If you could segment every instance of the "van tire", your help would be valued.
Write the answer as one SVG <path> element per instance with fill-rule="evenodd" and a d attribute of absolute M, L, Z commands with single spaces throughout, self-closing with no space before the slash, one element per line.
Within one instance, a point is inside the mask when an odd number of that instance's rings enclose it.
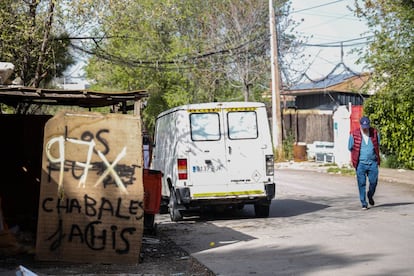
<path fill-rule="evenodd" d="M 178 210 L 178 205 L 176 195 L 174 190 L 172 188 L 170 195 L 169 210 L 171 221 L 176 222 L 182 220 L 183 217 L 179 209 Z"/>
<path fill-rule="evenodd" d="M 269 203 L 265 203 L 261 202 L 262 203 L 258 203 L 254 204 L 255 216 L 258 218 L 265 218 L 269 217 L 270 209 L 270 205 Z"/>

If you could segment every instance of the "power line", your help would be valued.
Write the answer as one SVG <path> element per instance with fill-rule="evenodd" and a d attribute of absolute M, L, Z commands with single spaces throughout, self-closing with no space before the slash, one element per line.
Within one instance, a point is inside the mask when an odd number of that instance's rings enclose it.
<path fill-rule="evenodd" d="M 265 40 L 264 33 L 260 33 L 256 37 L 231 47 L 199 53 L 195 53 L 194 55 L 188 55 L 178 56 L 174 59 L 166 60 L 160 60 L 162 59 L 154 60 L 132 59 L 127 59 L 118 55 L 111 54 L 101 47 L 99 43 L 97 43 L 97 39 L 101 40 L 108 38 L 121 38 L 119 37 L 100 37 L 96 39 L 93 37 L 83 37 L 65 38 L 71 40 L 80 40 L 84 39 L 93 40 L 96 46 L 96 50 L 87 49 L 71 43 L 73 48 L 90 55 L 94 55 L 100 58 L 111 61 L 118 64 L 126 65 L 132 67 L 158 68 L 162 67 L 165 68 L 172 66 L 177 69 L 186 69 L 193 68 L 198 61 L 214 56 L 221 55 L 225 55 L 231 53 L 245 54 L 250 51 L 248 45 L 254 44 L 256 49 L 261 48 L 264 40 Z M 180 64 L 180 68 L 177 68 L 178 64 Z M 129 37 L 121 37 L 125 39 Z"/>
<path fill-rule="evenodd" d="M 345 15 L 339 16 L 335 16 L 337 17 L 329 16 L 332 17 L 328 20 L 326 20 L 326 21 L 319 24 L 307 27 L 308 29 L 311 28 L 315 28 L 322 25 L 323 27 L 323 25 L 327 25 L 332 22 L 339 21 L 337 20 L 342 20 L 349 15 L 347 15 L 347 14 Z"/>
<path fill-rule="evenodd" d="M 336 0 L 338 1 L 334 1 L 319 5 L 307 8 L 302 9 L 300 10 L 290 12 L 292 13 L 296 13 L 309 10 L 321 7 L 327 6 L 335 3 L 342 2 L 345 0 Z"/>
<path fill-rule="evenodd" d="M 325 26 L 331 28 L 334 26 L 330 23 L 339 21 L 343 22 L 345 20 L 355 22 L 359 20 L 350 13 L 351 9 L 348 7 L 349 13 L 345 13 L 341 12 L 341 14 L 337 14 L 337 12 L 331 12 L 327 13 L 325 12 L 321 12 L 321 9 L 310 14 L 309 24 L 302 25 L 299 29 L 299 33 L 304 31 L 306 29 L 310 29 L 315 30 L 320 27 Z M 297 13 L 305 11 L 312 10 L 322 7 L 345 1 L 346 0 L 336 0 L 338 1 L 333 1 L 315 6 L 310 7 L 290 12 L 293 13 Z M 318 24 L 314 24 L 312 25 L 313 20 L 311 18 L 316 17 L 324 22 L 321 22 L 317 19 Z M 342 8 L 341 4 L 341 10 L 347 8 Z M 312 46 L 316 46 L 320 44 L 316 44 Z M 304 15 L 307 13 L 301 13 Z M 355 44 L 351 46 L 356 46 Z"/>
<path fill-rule="evenodd" d="M 341 45 L 340 42 L 337 44 L 311 44 L 305 43 L 299 44 L 302 46 L 309 47 L 313 47 L 330 48 L 348 47 L 353 47 L 362 45 L 366 45 L 368 42 L 353 43 L 354 44 Z"/>
<path fill-rule="evenodd" d="M 365 45 L 371 42 L 370 39 L 374 37 L 372 36 L 367 36 L 365 37 L 352 39 L 340 41 L 324 43 L 313 44 L 309 43 L 303 43 L 299 44 L 302 46 L 315 47 L 326 47 L 326 48 L 330 47 L 334 48 L 343 47 L 351 47 L 361 45 Z M 348 42 L 352 42 L 361 40 L 363 39 L 367 40 L 365 41 L 352 43 L 350 44 L 345 44 Z"/>
<path fill-rule="evenodd" d="M 306 13 L 302 13 L 302 15 L 304 15 L 312 17 L 319 17 L 328 18 L 345 20 L 352 21 L 360 21 L 360 19 L 358 18 L 351 12 L 340 14 L 334 14 L 330 12 L 325 12 L 317 11 L 319 12 Z"/>

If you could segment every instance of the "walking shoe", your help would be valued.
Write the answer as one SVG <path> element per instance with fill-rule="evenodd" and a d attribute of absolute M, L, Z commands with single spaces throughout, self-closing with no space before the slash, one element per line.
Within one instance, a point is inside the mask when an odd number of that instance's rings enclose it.
<path fill-rule="evenodd" d="M 362 210 L 368 210 L 369 209 L 368 206 L 362 206 Z"/>
<path fill-rule="evenodd" d="M 375 205 L 375 200 L 374 202 L 373 197 L 368 195 L 369 204 L 373 206 Z"/>

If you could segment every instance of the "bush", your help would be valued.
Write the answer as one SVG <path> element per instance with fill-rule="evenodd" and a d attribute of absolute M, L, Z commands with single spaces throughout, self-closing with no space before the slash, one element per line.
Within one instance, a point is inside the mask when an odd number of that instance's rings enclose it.
<path fill-rule="evenodd" d="M 388 168 L 394 168 L 392 169 L 400 168 L 404 167 L 402 163 L 398 160 L 397 156 L 393 155 L 389 155 L 387 156 L 382 156 L 381 159 L 381 167 Z"/>

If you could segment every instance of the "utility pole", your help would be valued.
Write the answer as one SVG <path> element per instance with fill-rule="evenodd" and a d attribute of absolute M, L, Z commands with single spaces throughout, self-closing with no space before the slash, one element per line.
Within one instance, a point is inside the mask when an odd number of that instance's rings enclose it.
<path fill-rule="evenodd" d="M 281 86 L 280 81 L 281 81 L 280 76 L 278 58 L 278 50 L 277 37 L 276 22 L 273 4 L 273 0 L 269 0 L 269 12 L 271 47 L 271 70 L 272 82 L 271 80 L 272 88 L 272 133 L 273 145 L 276 151 L 277 158 L 281 158 L 283 153 L 282 140 L 282 124 L 280 97 L 280 90 Z"/>

